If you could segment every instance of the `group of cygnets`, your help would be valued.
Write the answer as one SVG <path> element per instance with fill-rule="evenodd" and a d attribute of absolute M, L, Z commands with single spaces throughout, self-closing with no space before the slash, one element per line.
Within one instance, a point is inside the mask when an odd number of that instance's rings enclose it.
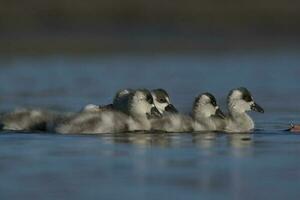
<path fill-rule="evenodd" d="M 163 89 L 157 89 L 150 91 L 146 89 L 126 89 L 118 91 L 113 100 L 112 104 L 99 106 L 90 104 L 86 106 L 78 113 L 60 113 L 52 111 L 36 109 L 22 109 L 6 114 L 1 117 L 1 122 L 2 130 L 19 131 L 45 131 L 66 134 L 90 134 L 113 133 L 144 131 L 154 132 L 158 131 L 165 132 L 195 132 L 210 131 L 233 132 L 251 132 L 254 128 L 254 122 L 247 112 L 252 110 L 263 114 L 264 111 L 254 100 L 250 92 L 244 86 L 230 91 L 227 98 L 228 114 L 223 113 L 218 105 L 215 97 L 209 93 L 203 93 L 196 97 L 194 101 L 192 110 L 189 115 L 181 114 L 171 102 L 168 93 Z"/>

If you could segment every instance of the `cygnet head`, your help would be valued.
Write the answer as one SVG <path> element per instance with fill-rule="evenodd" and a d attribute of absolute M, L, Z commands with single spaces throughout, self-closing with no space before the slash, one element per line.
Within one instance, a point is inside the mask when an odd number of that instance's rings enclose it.
<path fill-rule="evenodd" d="M 134 90 L 133 89 L 125 88 L 127 89 L 122 89 L 118 91 L 117 92 L 114 98 L 114 100 L 116 100 L 124 97 L 134 92 Z"/>
<path fill-rule="evenodd" d="M 128 88 L 126 89 L 122 89 L 117 92 L 113 100 L 113 105 L 117 107 L 124 102 L 124 99 L 127 99 L 129 95 L 133 93 L 135 91 L 133 90 Z"/>
<path fill-rule="evenodd" d="M 227 101 L 228 101 L 228 108 L 231 113 L 244 113 L 251 110 L 262 113 L 264 113 L 264 109 L 255 102 L 250 92 L 244 87 L 239 87 L 241 88 L 234 89 L 230 91 Z"/>
<path fill-rule="evenodd" d="M 208 93 L 204 93 L 195 98 L 193 109 L 193 116 L 194 118 L 203 117 L 207 118 L 213 116 L 217 116 L 223 119 L 225 118 L 225 116 L 217 104 L 216 99 L 212 94 Z"/>
<path fill-rule="evenodd" d="M 161 114 L 168 113 L 178 113 L 177 109 L 171 104 L 169 96 L 167 92 L 163 89 L 155 89 L 154 91 L 153 89 L 151 93 L 154 101 L 154 103 L 156 107 L 159 111 Z"/>
<path fill-rule="evenodd" d="M 155 107 L 152 95 L 151 94 L 148 90 L 144 89 L 139 89 L 130 94 L 128 104 L 128 110 L 130 115 L 136 118 L 142 117 L 146 116 L 148 118 L 157 117 L 161 117 L 161 114 L 157 108 Z"/>

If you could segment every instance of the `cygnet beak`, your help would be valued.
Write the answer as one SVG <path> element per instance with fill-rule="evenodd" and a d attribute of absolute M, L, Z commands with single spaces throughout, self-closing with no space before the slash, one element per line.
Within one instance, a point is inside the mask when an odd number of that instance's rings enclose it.
<path fill-rule="evenodd" d="M 251 106 L 251 110 L 255 111 L 256 112 L 264 113 L 264 109 L 256 103 L 254 102 Z"/>
<path fill-rule="evenodd" d="M 171 113 L 178 113 L 178 111 L 174 106 L 173 104 L 169 104 L 169 105 L 165 107 L 165 111 Z"/>
<path fill-rule="evenodd" d="M 216 116 L 218 116 L 223 119 L 225 119 L 226 116 L 225 115 L 219 107 L 218 107 L 216 111 Z"/>

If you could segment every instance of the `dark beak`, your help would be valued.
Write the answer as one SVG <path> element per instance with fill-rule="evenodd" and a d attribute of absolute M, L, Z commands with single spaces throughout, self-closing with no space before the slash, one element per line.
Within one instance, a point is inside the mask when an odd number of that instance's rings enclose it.
<path fill-rule="evenodd" d="M 151 112 L 149 116 L 148 114 L 148 118 L 158 118 L 162 117 L 162 115 L 156 107 L 152 107 L 151 110 Z"/>
<path fill-rule="evenodd" d="M 178 113 L 178 110 L 171 104 L 169 104 L 169 105 L 165 107 L 165 111 L 171 113 Z"/>
<path fill-rule="evenodd" d="M 219 118 L 225 119 L 226 116 L 225 115 L 221 110 L 219 107 L 216 111 L 216 114 L 214 115 L 221 117 Z"/>
<path fill-rule="evenodd" d="M 264 109 L 254 102 L 255 103 L 251 105 L 251 110 L 262 113 L 264 113 Z"/>

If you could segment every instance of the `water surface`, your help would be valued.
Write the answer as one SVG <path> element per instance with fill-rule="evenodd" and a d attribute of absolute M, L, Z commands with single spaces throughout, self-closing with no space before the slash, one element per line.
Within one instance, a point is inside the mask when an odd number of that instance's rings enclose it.
<path fill-rule="evenodd" d="M 203 92 L 209 91 L 215 95 L 225 111 L 226 95 L 233 87 L 246 86 L 252 92 L 255 99 L 265 110 L 266 114 L 251 114 L 255 120 L 258 130 L 249 135 L 215 133 L 199 134 L 186 133 L 180 134 L 107 134 L 99 136 L 79 135 L 68 136 L 49 133 L 0 133 L 0 199 L 140 199 L 279 199 L 299 199 L 300 169 L 300 135 L 284 132 L 290 122 L 299 122 L 300 106 L 299 83 L 300 65 L 299 50 L 277 50 L 268 52 L 231 52 L 215 54 L 162 54 L 91 56 L 4 57 L 0 59 L 0 107 L 1 111 L 9 111 L 16 107 L 38 107 L 76 111 L 87 103 L 104 104 L 111 102 L 113 95 L 118 89 L 131 87 L 164 88 L 169 92 L 174 105 L 182 112 L 189 113 L 194 97 Z"/>

